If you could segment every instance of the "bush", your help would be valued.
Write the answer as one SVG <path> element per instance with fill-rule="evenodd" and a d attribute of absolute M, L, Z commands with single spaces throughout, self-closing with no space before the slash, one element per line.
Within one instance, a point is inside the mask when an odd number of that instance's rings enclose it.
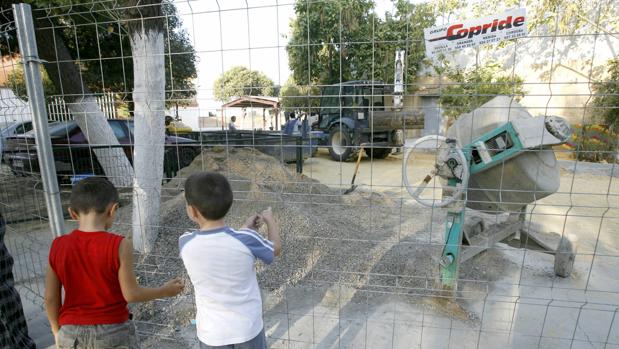
<path fill-rule="evenodd" d="M 523 79 L 518 76 L 513 76 L 508 72 L 504 72 L 499 64 L 492 62 L 484 66 L 466 71 L 457 69 L 447 69 L 447 77 L 454 83 L 443 89 L 440 98 L 440 104 L 443 110 L 443 114 L 449 118 L 454 119 L 464 113 L 470 112 L 497 96 L 502 95 L 515 96 L 517 101 L 524 94 L 523 83 Z"/>
<path fill-rule="evenodd" d="M 593 103 L 596 108 L 596 116 L 600 116 L 609 127 L 615 132 L 619 132 L 619 58 L 615 58 L 615 59 L 608 61 L 607 69 L 608 77 L 607 81 L 594 83 L 593 87 L 595 92 L 594 103 Z"/>
<path fill-rule="evenodd" d="M 597 125 L 573 125 L 574 132 L 570 140 L 565 146 L 568 149 L 574 151 L 573 155 L 577 160 L 595 162 L 616 162 L 618 134 L 607 126 Z"/>

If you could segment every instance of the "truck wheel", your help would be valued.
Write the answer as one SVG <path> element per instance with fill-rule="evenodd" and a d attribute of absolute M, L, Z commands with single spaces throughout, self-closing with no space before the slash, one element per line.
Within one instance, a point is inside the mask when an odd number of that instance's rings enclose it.
<path fill-rule="evenodd" d="M 333 160 L 338 161 L 347 161 L 355 155 L 358 154 L 358 149 L 352 147 L 354 146 L 347 127 L 342 125 L 334 127 L 330 132 L 329 137 L 329 153 Z"/>
<path fill-rule="evenodd" d="M 388 157 L 391 153 L 392 152 L 392 148 L 375 148 L 373 149 L 366 149 L 366 154 L 372 159 L 384 159 Z"/>

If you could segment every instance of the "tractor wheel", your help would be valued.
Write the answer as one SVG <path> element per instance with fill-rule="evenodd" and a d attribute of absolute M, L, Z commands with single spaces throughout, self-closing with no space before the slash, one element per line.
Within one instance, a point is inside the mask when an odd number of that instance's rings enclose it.
<path fill-rule="evenodd" d="M 348 161 L 354 157 L 358 153 L 358 149 L 354 147 L 350 134 L 347 127 L 343 125 L 339 126 L 336 126 L 331 129 L 329 136 L 329 152 L 332 159 L 336 161 Z"/>

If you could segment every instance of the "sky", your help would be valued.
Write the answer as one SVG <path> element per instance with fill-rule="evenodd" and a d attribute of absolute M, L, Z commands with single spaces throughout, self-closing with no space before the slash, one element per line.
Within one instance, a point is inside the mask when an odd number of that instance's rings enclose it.
<path fill-rule="evenodd" d="M 212 111 L 220 107 L 220 103 L 212 98 L 212 86 L 217 77 L 230 68 L 239 65 L 263 72 L 277 84 L 283 85 L 291 73 L 288 67 L 287 53 L 285 48 L 289 34 L 289 23 L 294 17 L 293 0 L 174 0 L 178 12 L 192 41 L 199 60 L 198 64 L 197 99 L 201 110 Z M 376 13 L 383 15 L 387 10 L 393 11 L 391 0 L 376 0 Z"/>

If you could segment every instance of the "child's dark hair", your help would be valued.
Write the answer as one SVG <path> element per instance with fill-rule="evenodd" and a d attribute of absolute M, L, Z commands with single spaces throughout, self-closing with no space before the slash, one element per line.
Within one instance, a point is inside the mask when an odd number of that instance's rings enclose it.
<path fill-rule="evenodd" d="M 70 206 L 73 211 L 86 214 L 93 210 L 99 214 L 104 213 L 110 204 L 114 204 L 119 202 L 119 195 L 117 190 L 111 182 L 104 178 L 96 177 L 89 177 L 78 182 L 72 189 L 70 200 Z"/>
<path fill-rule="evenodd" d="M 185 182 L 185 196 L 187 203 L 197 209 L 203 217 L 209 220 L 218 220 L 224 217 L 228 213 L 233 201 L 233 195 L 231 187 L 226 177 L 220 174 L 212 172 L 201 172 L 190 175 Z"/>

